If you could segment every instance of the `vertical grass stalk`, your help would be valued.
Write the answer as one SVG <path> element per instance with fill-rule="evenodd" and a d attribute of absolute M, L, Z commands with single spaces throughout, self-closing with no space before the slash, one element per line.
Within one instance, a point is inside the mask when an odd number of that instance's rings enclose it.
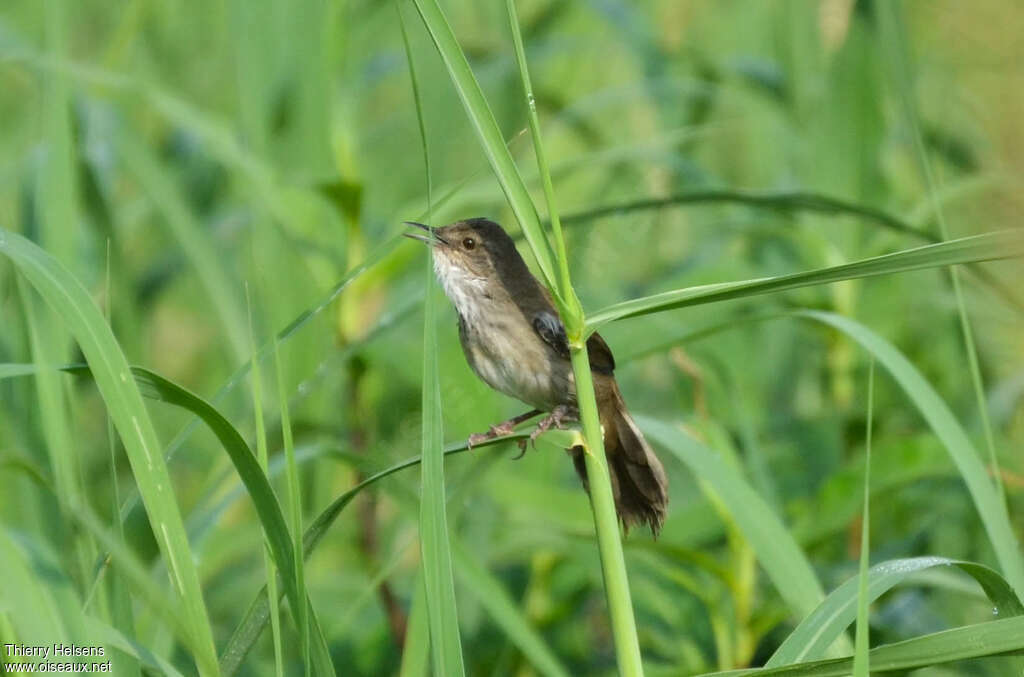
<path fill-rule="evenodd" d="M 107 575 L 107 593 L 110 609 L 109 614 L 113 627 L 129 637 L 135 636 L 134 621 L 130 593 L 116 565 L 111 561 L 108 565 L 111 569 Z M 119 516 L 119 508 L 121 501 L 118 481 L 117 452 L 114 425 L 108 413 L 106 419 L 106 427 L 110 466 L 111 503 L 110 512 L 113 530 L 120 543 L 125 543 L 124 525 Z M 106 241 L 105 296 L 106 303 L 104 316 L 108 326 L 112 327 L 113 297 L 113 290 L 111 282 L 111 242 L 109 236 Z M 138 660 L 121 651 L 115 649 L 112 653 L 112 669 L 118 673 L 134 676 L 141 674 Z M 99 581 L 98 575 L 94 584 Z"/>
<path fill-rule="evenodd" d="M 442 431 L 441 398 L 438 377 L 436 323 L 436 283 L 430 256 L 426 273 L 426 292 L 424 316 L 422 416 L 422 450 L 420 532 L 423 573 L 430 632 L 432 662 L 435 676 L 457 677 L 464 674 L 447 522 Z"/>
<path fill-rule="evenodd" d="M 555 297 L 559 302 L 559 310 L 569 338 L 571 361 L 576 383 L 577 401 L 586 445 L 585 462 L 590 483 L 590 497 L 619 671 L 622 676 L 643 675 L 643 668 L 611 482 L 603 442 L 603 438 L 584 333 L 585 319 L 579 300 L 571 284 L 566 249 L 555 202 L 553 187 L 543 147 L 540 127 L 514 0 L 506 0 L 516 57 L 522 80 L 534 150 L 545 194 L 554 239 L 558 273 Z"/>
<path fill-rule="evenodd" d="M 436 316 L 436 283 L 433 270 L 432 249 L 427 261 L 424 311 L 422 402 L 422 456 L 420 514 L 420 543 L 422 559 L 422 595 L 417 587 L 416 604 L 426 606 L 433 674 L 457 677 L 465 673 L 458 622 L 452 565 L 452 556 L 448 533 L 444 471 L 443 426 L 437 355 Z M 398 7 L 399 21 L 406 54 L 421 139 L 426 177 L 428 224 L 432 217 L 430 166 L 425 125 L 412 53 L 400 7 Z M 422 650 L 423 622 L 421 613 L 411 618 L 407 631 L 407 641 Z M 407 664 L 403 659 L 402 674 L 420 672 L 418 660 L 411 659 Z"/>
<path fill-rule="evenodd" d="M 280 419 L 286 462 L 286 476 L 288 500 L 288 513 L 294 546 L 293 551 L 296 585 L 300 595 L 306 595 L 304 576 L 304 562 L 302 544 L 303 527 L 302 522 L 302 499 L 290 419 L 287 391 L 276 335 L 272 339 L 272 349 L 278 386 Z M 305 670 L 304 674 L 310 674 L 310 639 L 309 604 L 297 604 L 293 611 L 300 635 L 302 659 Z"/>
<path fill-rule="evenodd" d="M 280 625 L 279 598 L 277 587 L 276 569 L 274 565 L 265 529 L 263 555 L 267 592 L 270 609 L 270 620 L 274 652 L 276 676 L 280 677 L 284 675 Z M 262 406 L 262 374 L 260 360 L 253 359 L 250 377 L 256 435 L 257 459 L 264 473 L 268 473 L 268 454 L 266 432 Z M 245 287 L 250 344 L 250 348 L 253 355 L 257 354 L 253 324 L 251 301 L 248 284 Z"/>
<path fill-rule="evenodd" d="M 853 665 L 853 677 L 869 677 L 869 613 L 870 597 L 868 589 L 869 581 L 868 575 L 870 540 L 870 484 L 875 362 L 873 356 L 870 361 L 867 388 L 867 414 L 865 446 L 865 462 L 862 518 L 858 586 L 858 600 L 855 636 L 855 649 Z"/>

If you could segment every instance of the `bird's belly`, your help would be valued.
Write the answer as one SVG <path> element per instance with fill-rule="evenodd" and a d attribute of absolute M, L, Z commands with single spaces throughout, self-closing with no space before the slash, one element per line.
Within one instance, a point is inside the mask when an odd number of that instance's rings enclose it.
<path fill-rule="evenodd" d="M 492 388 L 544 411 L 550 411 L 557 405 L 571 403 L 573 388 L 573 379 L 570 364 L 553 353 L 531 330 L 519 336 L 524 340 L 515 340 L 518 332 L 502 331 L 503 327 L 495 331 L 480 332 L 469 328 L 463 339 L 463 347 L 470 365 L 478 376 Z"/>

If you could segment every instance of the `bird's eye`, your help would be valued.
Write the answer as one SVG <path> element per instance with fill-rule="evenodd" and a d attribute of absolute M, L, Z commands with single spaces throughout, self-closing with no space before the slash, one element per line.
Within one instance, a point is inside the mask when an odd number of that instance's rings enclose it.
<path fill-rule="evenodd" d="M 471 250 L 475 248 L 476 244 L 475 240 L 472 238 L 465 238 L 462 242 L 463 247 L 467 250 Z"/>

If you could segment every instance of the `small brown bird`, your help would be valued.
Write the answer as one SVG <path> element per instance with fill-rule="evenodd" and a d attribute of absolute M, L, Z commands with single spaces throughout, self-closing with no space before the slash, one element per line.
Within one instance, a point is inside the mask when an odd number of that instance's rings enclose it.
<path fill-rule="evenodd" d="M 517 424 L 546 411 L 530 439 L 566 420 L 578 420 L 575 385 L 566 333 L 547 289 L 532 275 L 508 234 L 498 224 L 480 217 L 438 228 L 407 222 L 426 231 L 429 235 L 405 234 L 434 248 L 434 267 L 439 281 L 458 312 L 460 341 L 470 367 L 490 387 L 532 406 L 536 409 L 492 427 L 489 432 L 471 436 L 470 444 L 511 433 Z M 629 414 L 613 375 L 614 359 L 606 342 L 596 332 L 586 341 L 617 511 L 624 527 L 647 523 L 656 536 L 667 513 L 667 479 L 662 465 Z M 569 450 L 585 488 L 589 489 L 582 447 Z"/>

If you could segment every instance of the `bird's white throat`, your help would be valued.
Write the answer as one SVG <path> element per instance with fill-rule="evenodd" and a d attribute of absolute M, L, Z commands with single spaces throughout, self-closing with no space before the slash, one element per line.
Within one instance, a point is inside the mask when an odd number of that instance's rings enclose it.
<path fill-rule="evenodd" d="M 474 275 L 464 267 L 454 264 L 446 254 L 435 251 L 433 257 L 435 273 L 445 293 L 464 320 L 472 325 L 477 323 L 486 306 L 485 299 L 486 278 Z"/>

